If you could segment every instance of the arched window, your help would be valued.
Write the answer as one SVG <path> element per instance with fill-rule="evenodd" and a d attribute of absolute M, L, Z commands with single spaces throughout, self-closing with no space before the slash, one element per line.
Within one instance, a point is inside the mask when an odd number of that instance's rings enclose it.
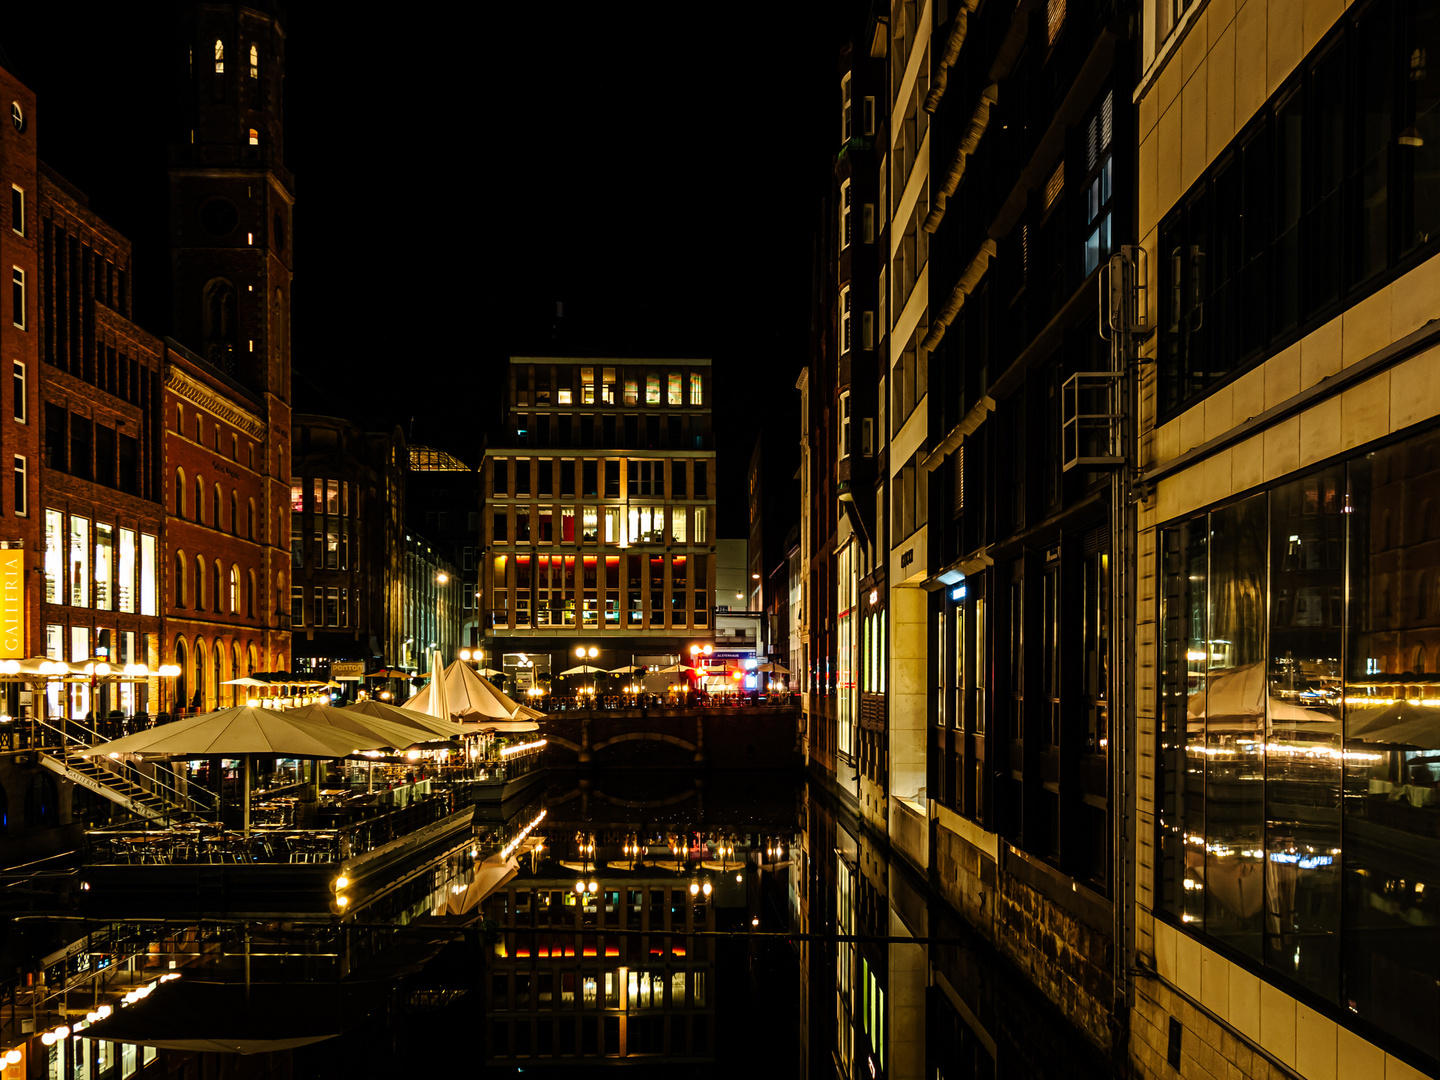
<path fill-rule="evenodd" d="M 238 644 L 232 643 L 230 653 L 230 676 L 232 680 L 241 678 Z M 243 704 L 244 700 L 241 692 L 246 688 L 236 685 L 231 685 L 231 705 L 236 706 Z"/>
<path fill-rule="evenodd" d="M 175 431 L 179 434 L 183 435 L 184 429 L 184 413 L 182 404 L 177 404 L 176 409 L 176 414 Z"/>
<path fill-rule="evenodd" d="M 239 575 L 238 566 L 232 565 L 230 572 L 229 585 L 230 589 L 229 600 L 230 613 L 235 614 L 239 613 Z"/>
<path fill-rule="evenodd" d="M 175 559 L 174 582 L 175 589 L 174 606 L 180 610 L 186 607 L 186 579 L 187 569 L 186 558 L 183 551 L 177 551 Z"/>
<path fill-rule="evenodd" d="M 246 616 L 250 618 L 254 618 L 254 603 L 256 587 L 255 571 L 251 570 L 248 573 L 248 589 L 246 595 Z"/>
<path fill-rule="evenodd" d="M 232 434 L 231 452 L 232 460 L 233 461 L 238 463 L 238 436 Z"/>
<path fill-rule="evenodd" d="M 177 467 L 175 485 L 175 512 L 176 516 L 183 519 L 185 515 L 186 489 L 185 477 L 183 469 Z"/>
<path fill-rule="evenodd" d="M 195 441 L 203 444 L 203 416 L 197 412 L 196 416 Z"/>
<path fill-rule="evenodd" d="M 252 43 L 249 52 L 249 73 L 251 78 L 258 78 L 259 56 L 258 44 Z"/>
<path fill-rule="evenodd" d="M 177 637 L 174 648 L 174 662 L 179 670 L 174 686 L 175 698 L 173 708 L 177 710 L 184 708 L 187 701 L 188 673 L 188 651 L 183 637 Z"/>
<path fill-rule="evenodd" d="M 256 540 L 255 531 L 255 503 L 253 498 L 248 499 L 247 528 L 247 536 L 252 541 Z"/>
<path fill-rule="evenodd" d="M 196 515 L 194 520 L 200 524 L 204 524 L 203 513 L 203 509 L 205 501 L 205 496 L 203 478 L 197 475 L 196 480 L 196 488 L 195 505 Z"/>
<path fill-rule="evenodd" d="M 224 679 L 222 667 L 223 648 L 218 638 L 212 651 L 214 692 L 213 701 L 215 709 L 220 707 Z"/>
<path fill-rule="evenodd" d="M 245 673 L 247 676 L 253 674 L 257 669 L 257 651 L 255 646 L 252 642 L 247 649 L 247 665 Z"/>
<path fill-rule="evenodd" d="M 276 596 L 274 612 L 278 615 L 286 610 L 285 603 L 285 576 L 282 571 L 281 573 L 277 573 Z"/>
<path fill-rule="evenodd" d="M 193 687 L 189 702 L 190 707 L 197 710 L 204 709 L 206 696 L 206 668 L 207 654 L 205 644 L 202 638 L 197 637 L 194 646 L 194 670 Z"/>
<path fill-rule="evenodd" d="M 222 75 L 224 71 L 224 48 L 223 43 L 220 39 L 216 39 L 214 43 L 214 52 L 215 72 Z"/>
<path fill-rule="evenodd" d="M 233 374 L 237 339 L 236 293 L 232 284 L 226 279 L 215 279 L 207 285 L 204 294 L 203 323 L 203 357 L 224 372 Z"/>
<path fill-rule="evenodd" d="M 259 134 L 257 128 L 250 128 L 248 131 L 248 135 L 249 145 L 254 146 L 259 146 Z"/>
<path fill-rule="evenodd" d="M 196 555 L 196 575 L 194 595 L 194 608 L 198 611 L 205 611 L 205 569 L 206 565 L 203 556 Z"/>
<path fill-rule="evenodd" d="M 214 602 L 211 609 L 218 613 L 225 611 L 224 603 L 225 599 L 225 574 L 220 560 L 216 559 L 214 563 Z"/>
<path fill-rule="evenodd" d="M 220 484 L 216 483 L 213 487 L 212 508 L 212 526 L 218 530 L 222 530 L 224 525 L 222 511 L 222 497 Z"/>
<path fill-rule="evenodd" d="M 236 491 L 232 489 L 230 511 L 230 524 L 232 535 L 239 535 L 238 526 L 239 522 L 238 509 L 238 495 Z"/>

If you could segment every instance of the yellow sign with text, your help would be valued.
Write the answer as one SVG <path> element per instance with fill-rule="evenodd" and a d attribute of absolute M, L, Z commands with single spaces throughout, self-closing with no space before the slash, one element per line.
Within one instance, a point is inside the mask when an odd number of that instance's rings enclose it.
<path fill-rule="evenodd" d="M 24 549 L 0 549 L 0 659 L 23 659 L 25 655 L 25 614 Z"/>

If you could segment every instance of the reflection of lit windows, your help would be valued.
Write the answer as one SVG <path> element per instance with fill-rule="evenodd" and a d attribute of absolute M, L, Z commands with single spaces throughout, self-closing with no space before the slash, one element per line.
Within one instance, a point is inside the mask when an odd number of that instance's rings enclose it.
<path fill-rule="evenodd" d="M 249 74 L 251 78 L 258 78 L 259 54 L 257 45 L 252 43 L 249 52 Z"/>

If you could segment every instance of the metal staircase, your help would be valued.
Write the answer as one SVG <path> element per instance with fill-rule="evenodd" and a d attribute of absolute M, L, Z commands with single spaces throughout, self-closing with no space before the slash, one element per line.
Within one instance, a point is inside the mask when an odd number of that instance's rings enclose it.
<path fill-rule="evenodd" d="M 46 769 L 119 805 L 135 816 L 156 823 L 174 823 L 214 817 L 214 810 L 155 778 L 147 777 L 144 785 L 109 767 L 107 759 L 80 755 L 90 747 L 74 736 L 43 721 L 41 725 L 58 738 L 59 746 L 38 749 L 38 762 Z"/>

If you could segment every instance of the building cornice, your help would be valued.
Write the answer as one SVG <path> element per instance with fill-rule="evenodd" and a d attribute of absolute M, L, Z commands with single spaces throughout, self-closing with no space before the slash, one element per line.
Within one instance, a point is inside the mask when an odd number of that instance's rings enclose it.
<path fill-rule="evenodd" d="M 232 400 L 216 392 L 213 388 L 174 365 L 168 365 L 165 376 L 165 385 L 178 396 L 210 412 L 258 442 L 264 442 L 266 427 L 262 419 L 237 407 Z"/>

